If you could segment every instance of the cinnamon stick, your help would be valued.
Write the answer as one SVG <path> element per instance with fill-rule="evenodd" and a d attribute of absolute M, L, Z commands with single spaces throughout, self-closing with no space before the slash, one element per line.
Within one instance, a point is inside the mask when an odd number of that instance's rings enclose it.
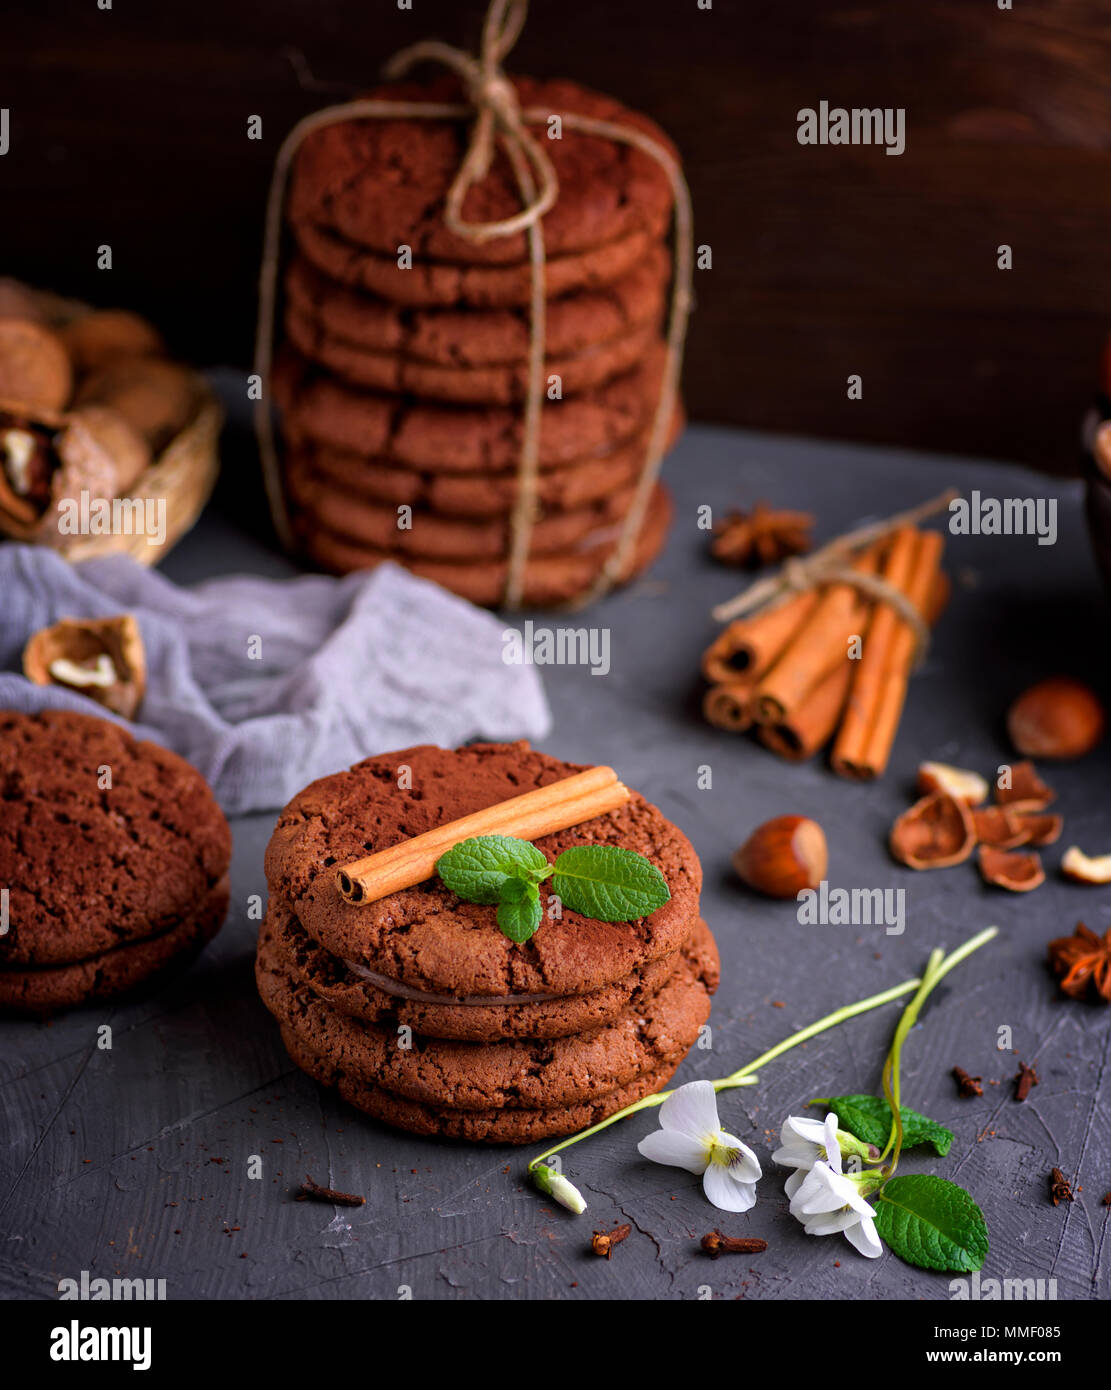
<path fill-rule="evenodd" d="M 761 724 L 783 724 L 796 713 L 812 690 L 847 659 L 849 638 L 860 628 L 868 612 L 868 602 L 852 584 L 835 582 L 827 587 L 780 657 L 760 681 L 753 699 L 754 719 Z M 873 547 L 854 560 L 850 568 L 865 573 L 875 573 L 879 548 Z"/>
<path fill-rule="evenodd" d="M 880 775 L 886 768 L 904 703 L 914 650 L 914 632 L 890 605 L 880 604 L 870 629 L 864 654 L 857 666 L 844 719 L 833 748 L 832 766 L 839 775 L 858 780 L 870 780 Z M 937 532 L 920 533 L 905 527 L 897 533 L 884 569 L 884 578 L 908 597 L 920 613 L 926 615 L 937 601 L 939 563 L 944 538 Z"/>
<path fill-rule="evenodd" d="M 729 624 L 703 654 L 702 671 L 707 680 L 714 684 L 728 684 L 742 674 L 751 678 L 765 671 L 781 653 L 818 602 L 818 590 L 799 594 L 752 617 L 739 619 Z"/>
<path fill-rule="evenodd" d="M 829 741 L 838 725 L 853 676 L 853 665 L 846 656 L 843 662 L 818 683 L 797 709 L 779 723 L 760 725 L 759 736 L 764 745 L 789 761 L 801 762 L 808 759 Z"/>
<path fill-rule="evenodd" d="M 703 715 L 709 723 L 720 729 L 738 733 L 746 731 L 753 723 L 750 705 L 754 684 L 751 680 L 734 680 L 712 686 L 703 696 Z"/>
<path fill-rule="evenodd" d="M 436 863 L 452 846 L 468 838 L 497 834 L 532 840 L 575 826 L 619 808 L 629 800 L 630 793 L 611 767 L 599 766 L 480 810 L 338 868 L 336 878 L 341 895 L 351 903 L 367 904 L 425 881 L 434 875 Z"/>
<path fill-rule="evenodd" d="M 779 724 L 761 725 L 759 732 L 760 741 L 772 751 L 790 761 L 802 762 L 809 759 L 831 739 L 840 723 L 857 665 L 846 657 L 845 661 L 814 688 L 794 713 Z M 924 616 L 932 626 L 948 600 L 948 581 L 943 573 L 939 572 Z"/>

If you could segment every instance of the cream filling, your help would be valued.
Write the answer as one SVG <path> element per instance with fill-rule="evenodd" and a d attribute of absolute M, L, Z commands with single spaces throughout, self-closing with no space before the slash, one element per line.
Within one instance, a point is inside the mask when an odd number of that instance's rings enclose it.
<path fill-rule="evenodd" d="M 111 657 L 105 653 L 101 653 L 97 658 L 95 666 L 81 665 L 69 659 L 60 658 L 51 662 L 48 669 L 51 676 L 55 681 L 69 686 L 81 688 L 91 687 L 108 688 L 117 681 L 117 673 Z"/>
<path fill-rule="evenodd" d="M 501 996 L 447 996 L 418 990 L 393 979 L 372 971 L 356 962 L 342 958 L 344 964 L 352 973 L 369 982 L 389 995 L 421 1003 L 468 1007 L 513 1005 L 546 1002 L 560 997 L 548 994 L 513 994 Z"/>

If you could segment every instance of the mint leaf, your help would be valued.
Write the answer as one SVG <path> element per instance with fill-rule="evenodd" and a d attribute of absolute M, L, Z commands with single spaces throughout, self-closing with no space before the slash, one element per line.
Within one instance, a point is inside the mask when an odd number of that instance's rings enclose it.
<path fill-rule="evenodd" d="M 562 852 L 556 860 L 552 880 L 552 890 L 568 908 L 584 916 L 603 921 L 630 921 L 648 916 L 671 898 L 668 886 L 661 872 L 644 857 L 633 851 L 611 846 L 586 845 L 572 847 Z"/>
<path fill-rule="evenodd" d="M 968 1193 L 958 1185 L 934 1175 L 917 1174 L 893 1178 L 884 1187 L 875 1203 L 875 1222 L 878 1233 L 897 1255 L 909 1263 L 925 1269 L 966 1273 L 981 1269 L 989 1249 L 987 1226 L 981 1211 Z"/>
<path fill-rule="evenodd" d="M 528 941 L 539 927 L 542 919 L 542 912 L 537 883 L 518 878 L 505 880 L 502 889 L 502 898 L 497 911 L 498 926 L 506 937 L 519 944 Z"/>
<path fill-rule="evenodd" d="M 891 1107 L 885 1098 L 861 1094 L 841 1096 L 810 1102 L 816 1104 L 820 1103 L 836 1113 L 839 1125 L 864 1142 L 882 1148 L 886 1145 L 892 1122 Z M 954 1138 L 953 1132 L 917 1112 L 900 1106 L 903 1128 L 903 1147 L 908 1148 L 929 1143 L 941 1157 L 947 1155 Z"/>
<path fill-rule="evenodd" d="M 545 855 L 528 841 L 505 836 L 493 835 L 467 839 L 452 847 L 437 861 L 436 871 L 447 887 L 465 900 L 482 904 L 492 904 L 500 901 L 504 884 L 511 878 L 520 878 L 535 882 L 547 876 L 551 867 Z"/>

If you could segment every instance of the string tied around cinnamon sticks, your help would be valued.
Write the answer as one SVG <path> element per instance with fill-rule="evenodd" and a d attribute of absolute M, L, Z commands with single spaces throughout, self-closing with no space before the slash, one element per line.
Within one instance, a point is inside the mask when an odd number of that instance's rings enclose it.
<path fill-rule="evenodd" d="M 920 664 L 929 643 L 930 626 L 922 612 L 909 596 L 878 572 L 851 564 L 852 557 L 867 547 L 944 510 L 960 494 L 957 488 L 951 488 L 918 506 L 881 521 L 865 525 L 842 535 L 808 556 L 788 558 L 775 575 L 755 583 L 738 595 L 712 609 L 714 620 L 725 622 L 758 608 L 770 609 L 796 595 L 835 584 L 849 585 L 873 600 L 888 604 L 910 629 L 914 640 L 914 665 Z"/>
<path fill-rule="evenodd" d="M 558 197 L 558 180 L 550 160 L 526 127 L 547 124 L 551 113 L 540 108 L 520 108 L 515 89 L 501 67 L 523 29 L 528 0 L 490 0 L 478 57 L 435 40 L 422 41 L 398 53 L 385 67 L 387 78 L 402 76 L 420 61 L 436 62 L 460 75 L 467 100 L 465 104 L 365 98 L 321 109 L 300 120 L 283 142 L 275 162 L 266 208 L 254 371 L 263 384 L 270 381 L 283 204 L 293 158 L 303 141 L 316 130 L 352 119 L 473 119 L 471 135 L 465 157 L 445 199 L 445 224 L 459 236 L 479 242 L 526 232 L 530 272 L 528 367 L 516 496 L 511 516 L 504 607 L 521 607 L 533 528 L 537 516 L 541 411 L 544 403 L 545 265 L 542 219 Z M 562 127 L 640 149 L 662 167 L 672 189 L 675 245 L 672 290 L 660 389 L 651 423 L 644 462 L 615 543 L 591 587 L 569 606 L 578 608 L 608 592 L 626 573 L 658 478 L 675 405 L 692 297 L 693 219 L 689 190 L 678 162 L 663 144 L 635 128 L 571 112 L 562 112 Z M 499 146 L 510 160 L 523 208 L 511 217 L 486 223 L 468 223 L 461 212 L 468 188 L 485 176 Z M 255 404 L 254 419 L 269 508 L 279 540 L 290 550 L 295 545 L 278 464 L 270 405 L 265 390 Z"/>

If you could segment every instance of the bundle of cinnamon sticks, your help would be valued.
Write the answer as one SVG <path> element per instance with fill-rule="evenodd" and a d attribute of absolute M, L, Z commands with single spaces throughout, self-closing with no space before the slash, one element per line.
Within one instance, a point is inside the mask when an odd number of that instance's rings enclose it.
<path fill-rule="evenodd" d="M 883 773 L 892 749 L 916 655 L 917 633 L 906 615 L 852 582 L 832 582 L 802 591 L 786 589 L 759 612 L 732 620 L 704 653 L 701 670 L 711 684 L 702 706 L 709 723 L 732 732 L 754 731 L 762 743 L 786 759 L 802 762 L 830 743 L 833 771 L 849 779 L 868 780 Z M 862 575 L 875 575 L 903 595 L 928 626 L 935 623 L 947 601 L 950 585 L 940 566 L 943 536 L 906 523 L 846 556 L 846 566 Z"/>

